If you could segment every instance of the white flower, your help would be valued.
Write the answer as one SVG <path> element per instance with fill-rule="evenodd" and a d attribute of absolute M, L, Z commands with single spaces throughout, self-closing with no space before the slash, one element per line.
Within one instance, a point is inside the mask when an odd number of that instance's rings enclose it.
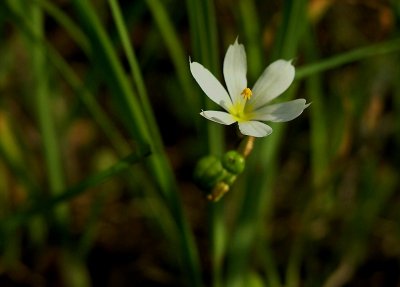
<path fill-rule="evenodd" d="M 246 76 L 247 70 L 247 64 L 244 46 L 236 39 L 235 43 L 229 47 L 226 53 L 223 65 L 223 72 L 228 92 L 214 76 L 205 68 L 199 63 L 190 61 L 190 71 L 197 82 L 206 95 L 213 101 L 223 108 L 227 112 L 209 110 L 199 113 L 204 117 L 210 120 L 221 124 L 228 125 L 238 122 L 239 128 L 242 134 L 257 137 L 262 137 L 267 136 L 272 133 L 272 128 L 261 121 L 282 122 L 289 121 L 299 116 L 308 105 L 305 99 L 299 99 L 277 104 L 268 104 L 273 100 L 283 93 L 290 85 L 294 81 L 295 70 L 290 61 L 278 60 L 274 62 L 266 68 L 252 89 L 248 89 Z"/>

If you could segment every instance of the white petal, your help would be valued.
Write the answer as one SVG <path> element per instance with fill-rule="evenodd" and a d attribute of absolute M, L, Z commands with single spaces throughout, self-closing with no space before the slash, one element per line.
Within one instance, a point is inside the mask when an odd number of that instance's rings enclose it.
<path fill-rule="evenodd" d="M 230 96 L 234 104 L 235 103 L 242 100 L 241 92 L 247 87 L 247 81 L 246 77 L 247 69 L 247 62 L 246 58 L 245 49 L 243 45 L 238 43 L 238 39 L 236 39 L 235 43 L 229 46 L 224 59 L 223 70 L 226 85 Z"/>
<path fill-rule="evenodd" d="M 307 104 L 305 99 L 297 99 L 295 100 L 286 102 L 272 105 L 268 105 L 257 110 L 252 113 L 254 113 L 252 117 L 253 119 L 262 121 L 283 122 L 292 120 L 297 117 L 302 113 L 304 109 L 308 107 L 311 103 Z"/>
<path fill-rule="evenodd" d="M 193 76 L 201 88 L 208 97 L 213 101 L 222 107 L 227 111 L 232 104 L 232 102 L 228 94 L 225 89 L 221 84 L 214 76 L 214 75 L 200 64 L 196 62 L 190 62 L 190 70 Z"/>
<path fill-rule="evenodd" d="M 204 117 L 210 120 L 221 124 L 228 125 L 232 124 L 232 123 L 236 122 L 236 121 L 233 116 L 228 113 L 220 111 L 215 111 L 209 110 L 207 111 L 202 111 L 200 114 Z"/>
<path fill-rule="evenodd" d="M 268 66 L 260 77 L 255 84 L 252 91 L 254 96 L 250 99 L 249 104 L 251 103 L 254 109 L 263 106 L 284 92 L 290 85 L 293 82 L 295 74 L 295 70 L 293 66 L 290 61 L 282 60 L 277 60 Z"/>
<path fill-rule="evenodd" d="M 272 128 L 269 126 L 263 123 L 256 121 L 246 121 L 244 122 L 239 122 L 239 130 L 240 130 L 242 134 L 257 137 L 263 137 L 267 136 L 272 133 Z"/>

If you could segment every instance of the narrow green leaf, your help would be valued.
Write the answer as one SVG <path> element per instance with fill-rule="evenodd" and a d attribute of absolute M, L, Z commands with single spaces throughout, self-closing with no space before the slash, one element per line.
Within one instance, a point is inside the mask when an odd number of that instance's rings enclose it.
<path fill-rule="evenodd" d="M 79 0 L 74 0 L 72 3 L 79 15 L 85 31 L 91 42 L 91 45 L 97 47 L 93 52 L 92 59 L 94 64 L 100 66 L 104 77 L 113 93 L 120 102 L 122 106 L 126 108 L 130 120 L 130 124 L 127 127 L 136 139 L 141 142 L 149 142 L 151 141 L 147 125 L 138 101 L 131 87 L 117 56 L 116 52 L 99 19 L 87 0 L 77 1 Z"/>
<path fill-rule="evenodd" d="M 31 42 L 31 46 L 32 67 L 34 78 L 34 92 L 36 100 L 36 107 L 39 127 L 41 135 L 44 158 L 50 192 L 54 195 L 58 194 L 64 189 L 65 185 L 64 173 L 58 139 L 57 129 L 53 112 L 53 106 L 51 102 L 50 84 L 50 76 L 46 54 L 44 49 L 35 42 Z M 44 37 L 44 22 L 43 13 L 40 7 L 31 4 L 23 7 L 31 10 L 31 27 L 32 33 L 38 37 Z M 60 206 L 55 212 L 56 219 L 59 224 L 63 225 L 67 223 L 69 214 L 67 206 Z"/>
<path fill-rule="evenodd" d="M 57 21 L 60 26 L 64 27 L 69 34 L 82 49 L 86 53 L 90 54 L 91 47 L 89 42 L 86 36 L 77 24 L 65 13 L 56 6 L 56 5 L 49 1 L 43 0 L 35 0 L 31 2 L 36 4 L 40 7 Z"/>
<path fill-rule="evenodd" d="M 40 200 L 32 206 L 15 213 L 2 221 L 8 226 L 15 227 L 25 222 L 35 215 L 49 210 L 60 204 L 70 200 L 86 191 L 87 189 L 92 188 L 108 180 L 131 167 L 131 165 L 138 163 L 151 154 L 150 147 L 147 145 L 142 146 L 136 151 L 122 159 L 110 167 L 89 177 L 72 187 L 68 188 L 59 194 L 49 199 L 42 199 Z"/>
<path fill-rule="evenodd" d="M 160 0 L 147 0 L 146 2 L 164 41 L 172 60 L 180 83 L 182 87 L 182 92 L 177 95 L 177 101 L 179 101 L 179 96 L 186 105 L 191 115 L 190 119 L 195 123 L 196 121 L 198 113 L 201 109 L 199 98 L 198 98 L 196 93 L 193 93 L 192 82 L 189 71 L 189 54 L 184 52 L 182 45 L 164 6 Z"/>
<path fill-rule="evenodd" d="M 176 224 L 179 231 L 179 244 L 177 244 L 178 250 L 181 252 L 177 258 L 180 258 L 187 277 L 194 286 L 201 286 L 201 280 L 197 251 L 194 242 L 193 235 L 190 229 L 180 200 L 174 175 L 168 159 L 162 146 L 159 146 L 155 140 L 151 137 L 152 133 L 159 133 L 158 129 L 150 131 L 152 127 L 148 125 L 140 103 L 125 74 L 121 63 L 118 59 L 116 51 L 113 47 L 111 41 L 89 1 L 85 0 L 74 0 L 72 3 L 79 15 L 85 30 L 93 46 L 98 48 L 94 51 L 96 58 L 92 59 L 94 64 L 98 66 L 102 71 L 106 71 L 103 75 L 115 98 L 126 113 L 127 119 L 125 121 L 126 127 L 138 141 L 149 143 L 153 152 L 149 159 L 149 167 L 154 176 L 155 182 L 158 188 L 160 196 L 168 207 Z"/>
<path fill-rule="evenodd" d="M 316 63 L 304 66 L 305 67 L 299 67 L 296 72 L 296 79 L 301 79 L 313 74 L 323 72 L 327 70 L 339 67 L 342 65 L 360 60 L 365 58 L 382 54 L 391 53 L 400 51 L 400 39 L 394 39 L 389 41 L 360 48 L 347 52 L 337 55 L 331 57 L 327 59 L 319 61 Z"/>

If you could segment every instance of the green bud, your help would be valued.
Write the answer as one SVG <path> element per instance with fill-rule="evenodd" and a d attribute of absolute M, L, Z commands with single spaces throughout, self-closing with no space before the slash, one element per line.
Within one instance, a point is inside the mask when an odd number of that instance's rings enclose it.
<path fill-rule="evenodd" d="M 203 189 L 208 191 L 212 189 L 217 183 L 225 177 L 227 173 L 222 166 L 221 161 L 215 156 L 210 155 L 202 158 L 197 164 L 195 168 L 194 175 L 194 181 Z"/>
<path fill-rule="evenodd" d="M 225 153 L 222 159 L 222 164 L 225 169 L 229 172 L 236 175 L 242 173 L 245 167 L 245 161 L 244 157 L 240 153 L 235 150 L 232 150 Z"/>
<path fill-rule="evenodd" d="M 194 171 L 194 180 L 199 187 L 205 191 L 209 200 L 213 201 L 217 201 L 227 192 L 234 183 L 237 177 L 245 168 L 245 161 L 244 156 L 235 150 L 231 150 L 224 154 L 222 158 L 210 155 L 200 159 L 197 164 Z"/>

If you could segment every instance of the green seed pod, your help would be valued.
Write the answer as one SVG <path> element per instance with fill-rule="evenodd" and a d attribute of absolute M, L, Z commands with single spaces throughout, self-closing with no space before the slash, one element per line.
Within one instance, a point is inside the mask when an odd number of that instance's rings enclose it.
<path fill-rule="evenodd" d="M 197 164 L 195 168 L 194 175 L 194 179 L 196 183 L 203 189 L 207 191 L 211 190 L 215 185 L 225 177 L 227 173 L 224 169 L 222 165 L 220 160 L 215 156 L 209 155 L 210 156 L 203 157 Z"/>
<path fill-rule="evenodd" d="M 194 173 L 194 179 L 197 185 L 207 193 L 207 198 L 211 201 L 217 201 L 227 192 L 234 183 L 237 177 L 245 168 L 245 159 L 240 153 L 232 149 L 223 155 L 222 159 L 211 155 L 201 158 L 197 164 Z"/>
<path fill-rule="evenodd" d="M 242 154 L 241 154 L 235 150 L 232 150 L 225 153 L 222 159 L 222 164 L 225 169 L 229 172 L 236 175 L 240 174 L 244 170 L 245 166 L 245 160 Z"/>

